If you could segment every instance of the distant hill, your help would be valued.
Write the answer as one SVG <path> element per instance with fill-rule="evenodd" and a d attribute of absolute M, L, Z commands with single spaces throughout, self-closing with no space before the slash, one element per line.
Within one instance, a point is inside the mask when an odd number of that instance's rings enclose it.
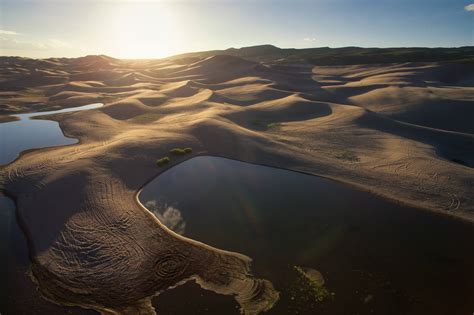
<path fill-rule="evenodd" d="M 186 62 L 197 61 L 213 56 L 226 55 L 237 57 L 256 62 L 279 63 L 309 63 L 315 65 L 340 65 L 396 63 L 407 62 L 458 62 L 474 64 L 474 46 L 468 46 L 456 48 L 424 48 L 420 47 L 404 48 L 370 48 L 352 47 L 332 48 L 326 47 L 301 49 L 289 48 L 281 48 L 271 45 L 260 45 L 247 47 L 186 53 L 165 58 L 174 61 L 181 59 Z M 73 58 L 61 58 L 33 59 L 29 58 L 0 56 L 0 66 L 13 65 L 19 62 L 26 67 L 33 68 L 40 68 L 45 67 L 52 68 L 66 64 L 72 67 L 89 68 L 90 70 L 111 69 L 123 61 L 104 55 L 90 55 L 85 57 Z"/>
<path fill-rule="evenodd" d="M 292 62 L 307 62 L 316 65 L 340 65 L 363 64 L 375 64 L 409 62 L 463 62 L 474 63 L 474 46 L 470 46 L 455 48 L 370 48 L 353 47 L 333 48 L 326 47 L 301 49 L 288 48 L 281 48 L 271 45 L 262 45 L 240 48 L 232 48 L 224 50 L 217 50 L 201 52 L 188 53 L 171 57 L 171 59 L 203 57 L 208 57 L 214 55 L 228 55 L 235 56 L 254 61 L 265 62 L 271 62 L 278 61 L 291 63 Z"/>

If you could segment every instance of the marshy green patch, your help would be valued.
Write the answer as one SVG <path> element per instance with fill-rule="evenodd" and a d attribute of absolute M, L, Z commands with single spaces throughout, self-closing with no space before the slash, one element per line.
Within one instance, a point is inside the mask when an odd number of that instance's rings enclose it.
<path fill-rule="evenodd" d="M 292 301 L 293 300 L 297 300 L 303 303 L 320 303 L 326 300 L 335 298 L 335 293 L 330 292 L 324 285 L 324 279 L 319 271 L 309 268 L 294 266 L 294 270 L 296 271 L 297 275 L 297 279 L 290 291 Z"/>
<path fill-rule="evenodd" d="M 148 113 L 144 114 L 138 115 L 128 120 L 131 122 L 136 123 L 143 123 L 141 124 L 149 123 L 153 122 L 161 118 L 161 115 L 153 113 Z"/>
<path fill-rule="evenodd" d="M 360 158 L 353 152 L 347 151 L 345 151 L 340 153 L 335 156 L 338 160 L 339 159 L 352 162 L 359 162 L 360 160 Z"/>
<path fill-rule="evenodd" d="M 163 166 L 169 163 L 170 162 L 170 158 L 166 156 L 161 158 L 157 160 L 156 159 L 156 164 L 159 166 Z"/>

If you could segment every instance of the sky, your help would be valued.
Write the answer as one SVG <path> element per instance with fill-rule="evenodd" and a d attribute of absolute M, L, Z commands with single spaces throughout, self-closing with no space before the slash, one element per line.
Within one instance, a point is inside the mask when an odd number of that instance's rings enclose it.
<path fill-rule="evenodd" d="M 269 44 L 284 48 L 331 47 L 355 46 L 366 47 L 445 47 L 474 46 L 474 1 L 452 0 L 292 0 L 253 0 L 238 1 L 234 0 L 170 0 L 166 1 L 152 0 L 0 0 L 0 55 L 11 55 L 37 58 L 58 57 L 74 57 L 92 54 L 104 54 L 119 58 L 158 58 L 185 52 Z"/>

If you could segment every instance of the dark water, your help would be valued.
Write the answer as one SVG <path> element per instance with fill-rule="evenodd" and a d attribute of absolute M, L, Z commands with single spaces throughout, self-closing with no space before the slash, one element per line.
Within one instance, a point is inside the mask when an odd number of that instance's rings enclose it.
<path fill-rule="evenodd" d="M 30 263 L 27 242 L 25 237 L 17 223 L 15 211 L 15 205 L 13 201 L 0 193 L 0 280 L 0 314 L 5 315 L 17 315 L 46 314 L 50 315 L 71 314 L 96 314 L 94 312 L 74 307 L 63 307 L 55 305 L 43 299 L 37 291 L 37 287 L 28 275 Z"/>
<path fill-rule="evenodd" d="M 1 299 L 0 310 L 5 311 L 7 306 L 7 302 L 10 297 L 9 292 L 13 289 L 11 285 L 11 275 L 16 273 L 16 268 L 21 265 L 22 255 L 21 251 L 26 248 L 26 243 L 16 224 L 15 215 L 15 206 L 12 200 L 0 193 L 0 255 L 1 253 L 0 262 L 1 281 L 0 288 L 2 300 Z"/>
<path fill-rule="evenodd" d="M 14 115 L 20 119 L 20 120 L 10 122 L 0 123 L 0 165 L 8 164 L 17 158 L 21 152 L 30 149 L 49 147 L 72 144 L 77 142 L 77 139 L 65 137 L 57 121 L 48 120 L 30 119 L 36 116 L 48 115 L 76 111 L 98 108 L 103 105 L 98 103 L 78 107 L 68 108 L 60 110 L 44 112 L 40 112 Z"/>
<path fill-rule="evenodd" d="M 419 210 L 399 205 L 375 196 L 323 178 L 273 168 L 254 165 L 216 157 L 198 157 L 187 161 L 163 173 L 145 187 L 139 197 L 165 224 L 186 236 L 220 248 L 245 254 L 253 258 L 253 271 L 259 277 L 269 279 L 281 294 L 280 300 L 268 314 L 470 314 L 474 311 L 474 226 Z M 202 289 L 191 283 L 163 293 L 153 301 L 159 314 L 239 314 L 232 297 L 221 296 Z M 296 270 L 295 265 L 320 270 L 324 277 L 326 291 L 334 294 L 319 302 L 311 289 Z"/>
<path fill-rule="evenodd" d="M 0 231 L 1 235 L 0 239 L 1 267 L 0 265 L 1 279 L 1 289 L 0 312 L 3 314 L 14 314 L 23 309 L 22 304 L 31 301 L 30 297 L 25 299 L 28 291 L 34 291 L 33 283 L 27 274 L 29 263 L 28 252 L 26 240 L 16 221 L 15 208 L 14 202 L 9 198 L 0 193 Z"/>

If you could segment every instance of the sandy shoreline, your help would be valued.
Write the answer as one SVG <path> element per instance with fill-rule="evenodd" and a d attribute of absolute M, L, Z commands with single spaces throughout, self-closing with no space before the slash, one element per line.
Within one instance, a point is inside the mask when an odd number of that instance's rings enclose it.
<path fill-rule="evenodd" d="M 474 98 L 474 88 L 458 80 L 444 81 L 436 76 L 437 71 L 445 71 L 446 64 L 415 64 L 321 67 L 306 66 L 287 71 L 230 56 L 220 56 L 185 62 L 167 61 L 124 62 L 116 60 L 98 60 L 108 69 L 98 73 L 86 68 L 83 73 L 70 75 L 68 83 L 41 87 L 47 95 L 60 95 L 63 103 L 88 100 L 97 95 L 109 98 L 102 109 L 59 116 L 64 135 L 80 139 L 78 144 L 25 153 L 18 160 L 0 169 L 1 188 L 14 196 L 31 245 L 32 268 L 42 294 L 57 303 L 86 306 L 104 312 L 132 313 L 138 310 L 153 312 L 149 298 L 156 293 L 199 274 L 200 285 L 225 294 L 244 292 L 256 282 L 264 304 L 239 300 L 242 309 L 266 308 L 278 297 L 271 284 L 251 276 L 249 261 L 244 257 L 196 245 L 171 233 L 137 203 L 137 192 L 150 180 L 185 158 L 174 158 L 167 168 L 158 168 L 154 162 L 175 147 L 192 147 L 195 154 L 219 156 L 327 177 L 402 203 L 474 222 L 474 202 L 471 190 L 474 179 L 474 169 L 448 160 L 453 158 L 472 167 L 474 156 L 467 148 L 474 148 L 474 137 L 468 124 L 440 128 L 439 118 L 420 119 L 418 108 L 425 107 L 435 100 L 448 100 L 465 109 Z M 160 257 L 170 257 L 172 262 L 165 262 L 165 274 L 153 272 Z M 447 106 L 437 108 L 435 116 L 454 115 Z M 206 270 L 224 269 L 222 278 L 216 279 Z M 400 98 L 386 98 L 387 88 L 404 90 L 392 93 Z M 241 282 L 232 284 L 228 277 L 236 274 Z M 65 69 L 77 69 L 76 65 L 63 65 Z M 195 263 L 192 269 L 186 264 L 190 260 Z"/>
<path fill-rule="evenodd" d="M 19 118 L 14 116 L 1 116 L 0 119 L 0 123 L 8 122 L 17 121 L 19 120 Z"/>

